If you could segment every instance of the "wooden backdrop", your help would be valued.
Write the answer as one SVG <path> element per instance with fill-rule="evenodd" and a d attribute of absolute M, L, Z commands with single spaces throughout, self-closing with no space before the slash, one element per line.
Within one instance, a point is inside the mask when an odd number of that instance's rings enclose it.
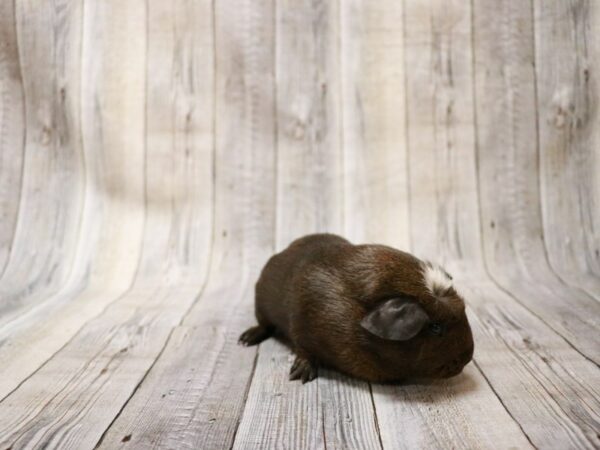
<path fill-rule="evenodd" d="M 130 445 L 178 448 L 287 448 L 588 447 L 599 446 L 600 278 L 600 4 L 593 0 L 126 0 L 0 1 L 0 400 L 0 437 L 3 447 L 40 446 L 82 448 Z M 378 386 L 326 372 L 305 387 L 287 381 L 290 351 L 272 340 L 251 349 L 236 346 L 237 335 L 253 321 L 253 284 L 267 257 L 304 233 L 327 230 L 357 241 L 386 243 L 445 264 L 465 296 L 476 342 L 475 358 L 462 376 L 428 386 Z"/>

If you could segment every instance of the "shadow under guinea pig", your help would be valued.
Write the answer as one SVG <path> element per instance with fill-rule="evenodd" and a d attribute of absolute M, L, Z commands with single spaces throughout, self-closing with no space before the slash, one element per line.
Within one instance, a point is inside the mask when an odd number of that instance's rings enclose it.
<path fill-rule="evenodd" d="M 333 382 L 352 389 L 370 393 L 371 391 L 376 395 L 384 395 L 397 398 L 399 400 L 413 403 L 426 404 L 443 402 L 469 393 L 478 389 L 478 384 L 471 370 L 476 370 L 472 365 L 468 365 L 461 373 L 453 377 L 444 379 L 410 379 L 394 382 L 381 382 L 377 383 L 351 377 L 327 366 L 321 366 L 317 367 L 318 375 L 318 380 Z M 283 336 L 276 334 L 273 338 L 293 354 L 293 350 L 288 340 Z"/>

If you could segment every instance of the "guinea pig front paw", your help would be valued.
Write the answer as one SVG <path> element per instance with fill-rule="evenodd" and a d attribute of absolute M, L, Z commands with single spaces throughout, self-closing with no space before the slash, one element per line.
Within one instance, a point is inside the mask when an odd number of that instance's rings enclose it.
<path fill-rule="evenodd" d="M 245 346 L 251 346 L 256 345 L 260 343 L 271 336 L 271 330 L 261 325 L 257 325 L 250 328 L 240 335 L 238 342 L 239 343 Z"/>
<path fill-rule="evenodd" d="M 290 374 L 289 379 L 294 380 L 300 379 L 304 385 L 306 382 L 314 380 L 317 376 L 317 365 L 305 358 L 297 356 L 290 370 Z"/>

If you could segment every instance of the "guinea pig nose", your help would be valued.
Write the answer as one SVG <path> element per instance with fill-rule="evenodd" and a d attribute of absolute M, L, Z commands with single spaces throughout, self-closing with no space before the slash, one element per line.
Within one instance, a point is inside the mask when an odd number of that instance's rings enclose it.
<path fill-rule="evenodd" d="M 471 361 L 473 353 L 473 349 L 472 348 L 464 352 L 460 355 L 459 359 L 463 364 L 467 364 L 470 360 Z"/>

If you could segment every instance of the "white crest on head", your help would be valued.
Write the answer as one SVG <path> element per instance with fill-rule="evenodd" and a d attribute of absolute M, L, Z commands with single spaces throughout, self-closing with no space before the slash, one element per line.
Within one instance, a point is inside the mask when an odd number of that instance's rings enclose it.
<path fill-rule="evenodd" d="M 441 266 L 428 262 L 422 264 L 423 281 L 425 286 L 429 291 L 429 292 L 435 296 L 443 296 L 452 286 L 452 278 Z"/>

